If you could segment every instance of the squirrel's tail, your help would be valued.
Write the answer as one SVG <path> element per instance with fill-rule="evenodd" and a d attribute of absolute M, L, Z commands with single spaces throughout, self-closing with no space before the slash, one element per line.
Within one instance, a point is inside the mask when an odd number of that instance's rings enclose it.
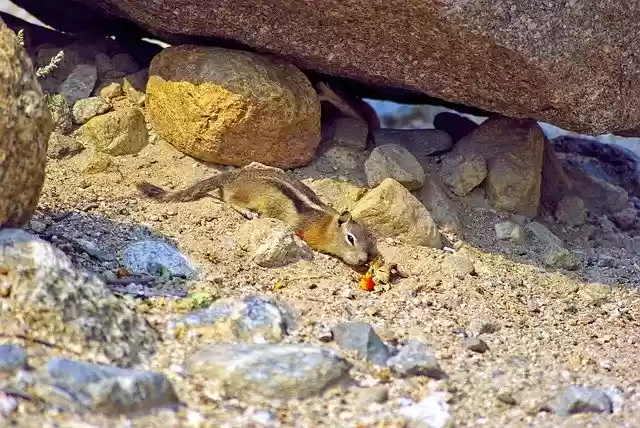
<path fill-rule="evenodd" d="M 146 196 L 157 200 L 181 202 L 193 201 L 202 198 L 208 193 L 220 187 L 223 183 L 233 173 L 230 171 L 219 173 L 211 177 L 198 182 L 184 189 L 173 192 L 169 192 L 162 188 L 149 183 L 145 181 L 139 182 L 136 186 L 138 190 Z"/>

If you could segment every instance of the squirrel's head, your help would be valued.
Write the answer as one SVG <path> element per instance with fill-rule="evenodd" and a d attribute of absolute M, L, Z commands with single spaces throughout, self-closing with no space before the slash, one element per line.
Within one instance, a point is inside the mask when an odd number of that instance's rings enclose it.
<path fill-rule="evenodd" d="M 373 239 L 363 226 L 353 219 L 350 211 L 343 211 L 335 220 L 339 236 L 335 237 L 336 246 L 335 251 L 338 256 L 348 264 L 356 266 L 362 265 L 368 261 L 370 257 L 377 254 L 377 250 Z"/>

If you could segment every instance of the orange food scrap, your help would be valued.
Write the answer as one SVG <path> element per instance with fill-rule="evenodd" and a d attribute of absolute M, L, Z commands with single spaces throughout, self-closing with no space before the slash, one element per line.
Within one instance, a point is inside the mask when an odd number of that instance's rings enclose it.
<path fill-rule="evenodd" d="M 296 231 L 295 234 L 297 236 L 302 239 L 303 238 L 301 232 Z"/>
<path fill-rule="evenodd" d="M 366 274 L 361 277 L 360 281 L 360 285 L 361 289 L 368 291 L 373 291 L 375 284 L 371 275 L 370 274 Z"/>

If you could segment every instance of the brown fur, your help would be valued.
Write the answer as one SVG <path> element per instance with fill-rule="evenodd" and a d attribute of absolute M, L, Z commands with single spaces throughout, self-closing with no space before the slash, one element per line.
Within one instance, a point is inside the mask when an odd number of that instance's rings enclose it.
<path fill-rule="evenodd" d="M 362 265 L 373 255 L 377 253 L 371 237 L 360 224 L 353 220 L 348 212 L 340 213 L 323 202 L 318 197 L 309 187 L 280 170 L 269 168 L 244 168 L 221 173 L 193 184 L 185 189 L 170 192 L 146 182 L 137 183 L 138 190 L 147 196 L 158 200 L 187 202 L 202 198 L 212 191 L 218 191 L 218 197 L 247 218 L 251 218 L 254 214 L 279 219 L 295 230 L 314 250 L 336 256 L 351 265 Z M 350 243 L 348 239 L 353 239 L 355 243 Z"/>

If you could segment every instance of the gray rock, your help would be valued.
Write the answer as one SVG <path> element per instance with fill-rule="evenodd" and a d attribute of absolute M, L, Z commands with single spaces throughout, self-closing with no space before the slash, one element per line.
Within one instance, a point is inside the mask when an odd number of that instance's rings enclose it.
<path fill-rule="evenodd" d="M 22 347 L 16 344 L 0 344 L 0 373 L 11 373 L 26 366 L 27 359 L 27 353 Z"/>
<path fill-rule="evenodd" d="M 545 226 L 538 222 L 532 221 L 526 225 L 526 230 L 535 236 L 539 243 L 546 246 L 556 247 L 560 247 L 563 245 L 563 241 L 554 234 Z"/>
<path fill-rule="evenodd" d="M 184 255 L 171 245 L 161 241 L 146 240 L 136 242 L 126 247 L 123 253 L 123 259 L 125 266 L 131 273 L 138 274 L 155 275 L 162 274 L 165 269 L 172 276 L 184 277 L 188 279 L 194 278 L 198 273 L 198 268 Z"/>
<path fill-rule="evenodd" d="M 457 278 L 462 279 L 469 275 L 473 274 L 475 270 L 474 264 L 472 260 L 466 256 L 459 254 L 454 254 L 446 256 L 442 266 L 445 271 L 449 272 Z"/>
<path fill-rule="evenodd" d="M 331 330 L 335 341 L 341 348 L 355 350 L 360 358 L 362 358 L 371 363 L 382 366 L 386 364 L 390 354 L 388 348 L 376 333 L 370 324 L 363 322 L 345 322 L 334 326 Z"/>
<path fill-rule="evenodd" d="M 95 65 L 91 64 L 78 64 L 62 83 L 58 86 L 58 93 L 63 94 L 67 99 L 70 105 L 72 105 L 78 100 L 90 97 L 91 95 L 97 80 L 97 69 Z"/>
<path fill-rule="evenodd" d="M 77 139 L 71 136 L 64 135 L 61 133 L 55 131 L 50 134 L 47 150 L 47 156 L 52 159 L 61 159 L 71 157 L 83 151 L 84 147 Z"/>
<path fill-rule="evenodd" d="M 180 325 L 192 328 L 206 327 L 209 338 L 214 338 L 221 341 L 237 341 L 261 343 L 272 343 L 279 342 L 295 328 L 295 317 L 291 310 L 275 299 L 264 296 L 249 296 L 242 299 L 224 299 L 216 302 L 207 308 L 195 311 L 172 320 L 169 325 L 170 332 Z"/>
<path fill-rule="evenodd" d="M 396 373 L 402 376 L 425 376 L 436 379 L 443 379 L 447 377 L 446 373 L 442 370 L 436 358 L 429 347 L 423 342 L 418 340 L 410 340 L 406 345 L 401 348 L 397 355 L 393 356 L 388 360 L 387 365 Z"/>
<path fill-rule="evenodd" d="M 471 351 L 480 353 L 484 353 L 489 349 L 487 344 L 483 339 L 476 337 L 466 337 L 463 341 L 465 347 Z"/>
<path fill-rule="evenodd" d="M 439 155 L 449 151 L 453 145 L 451 137 L 445 132 L 439 130 L 429 129 L 392 129 L 387 128 L 383 129 L 375 130 L 372 134 L 375 146 L 380 146 L 388 144 L 394 144 L 402 146 L 410 152 L 421 162 L 426 161 L 428 157 Z"/>
<path fill-rule="evenodd" d="M 584 202 L 580 197 L 573 195 L 566 195 L 557 204 L 555 212 L 555 218 L 559 221 L 573 227 L 585 224 L 587 217 L 587 211 Z"/>
<path fill-rule="evenodd" d="M 49 361 L 46 366 L 46 373 L 36 384 L 34 391 L 39 398 L 52 405 L 77 412 L 95 412 L 111 415 L 118 415 L 147 412 L 154 409 L 181 404 L 170 382 L 163 373 L 127 369 L 111 366 L 94 364 L 61 358 L 56 358 Z"/>
<path fill-rule="evenodd" d="M 190 374 L 202 376 L 217 382 L 229 393 L 238 395 L 255 394 L 267 398 L 290 399 L 297 398 L 301 399 L 320 394 L 325 390 L 349 380 L 349 370 L 351 365 L 331 349 L 300 345 L 274 345 L 256 344 L 252 345 L 230 344 L 213 344 L 204 347 L 190 360 L 188 369 Z"/>
<path fill-rule="evenodd" d="M 576 385 L 572 385 L 559 393 L 553 406 L 555 413 L 561 416 L 567 416 L 579 413 L 613 413 L 613 404 L 610 397 L 604 392 L 596 389 L 588 388 Z"/>
<path fill-rule="evenodd" d="M 449 410 L 449 406 L 447 402 L 447 393 L 438 391 L 432 392 L 418 403 L 400 408 L 398 413 L 411 421 L 409 426 L 413 428 L 443 428 L 451 426 L 452 422 L 452 416 Z"/>
<path fill-rule="evenodd" d="M 578 265 L 578 261 L 574 254 L 566 248 L 552 245 L 546 248 L 543 253 L 543 259 L 545 264 L 550 267 L 571 270 L 577 269 Z"/>
<path fill-rule="evenodd" d="M 509 240 L 515 243 L 520 244 L 524 244 L 525 240 L 525 235 L 522 227 L 517 224 L 510 221 L 504 221 L 506 222 L 501 222 L 494 225 L 495 230 L 497 238 L 501 240 Z"/>
<path fill-rule="evenodd" d="M 637 225 L 640 225 L 640 214 L 638 210 L 631 207 L 629 207 L 612 215 L 612 220 L 621 230 L 626 231 L 632 229 Z"/>
<path fill-rule="evenodd" d="M 129 307 L 125 302 L 115 297 L 97 276 L 76 269 L 64 253 L 50 244 L 24 231 L 15 229 L 0 230 L 0 265 L 7 267 L 9 274 L 0 276 L 0 290 L 5 283 L 11 284 L 11 295 L 6 303 L 20 311 L 21 315 L 35 324 L 43 335 L 54 334 L 57 340 L 80 347 L 85 355 L 92 355 L 110 362 L 115 362 L 124 367 L 146 362 L 156 349 L 156 340 L 160 337 L 143 317 Z"/>
<path fill-rule="evenodd" d="M 94 117 L 106 113 L 111 109 L 111 105 L 99 96 L 77 100 L 72 109 L 74 122 L 77 124 L 83 124 Z"/>
<path fill-rule="evenodd" d="M 61 94 L 54 93 L 45 97 L 54 125 L 54 131 L 66 135 L 72 131 L 73 125 L 71 111 L 67 98 Z"/>
<path fill-rule="evenodd" d="M 251 258 L 258 266 L 267 267 L 282 267 L 300 260 L 310 260 L 314 257 L 311 249 L 302 240 L 295 238 L 295 232 L 283 222 L 274 218 L 263 217 L 253 219 L 242 224 L 236 233 L 237 237 L 236 241 L 239 249 L 249 252 Z"/>
<path fill-rule="evenodd" d="M 337 145 L 349 147 L 360 150 L 366 149 L 369 129 L 366 122 L 352 117 L 341 116 L 334 119 L 329 125 L 327 131 L 326 140 L 331 143 Z"/>
<path fill-rule="evenodd" d="M 442 164 L 441 174 L 443 182 L 458 196 L 465 196 L 482 183 L 488 174 L 487 164 L 484 158 L 478 154 L 472 152 L 468 153 L 446 156 Z"/>
<path fill-rule="evenodd" d="M 423 168 L 415 157 L 406 149 L 396 144 L 386 144 L 374 148 L 364 164 L 369 187 L 374 188 L 388 178 L 391 178 L 399 182 L 409 190 L 416 190 L 423 186 L 426 176 Z"/>

